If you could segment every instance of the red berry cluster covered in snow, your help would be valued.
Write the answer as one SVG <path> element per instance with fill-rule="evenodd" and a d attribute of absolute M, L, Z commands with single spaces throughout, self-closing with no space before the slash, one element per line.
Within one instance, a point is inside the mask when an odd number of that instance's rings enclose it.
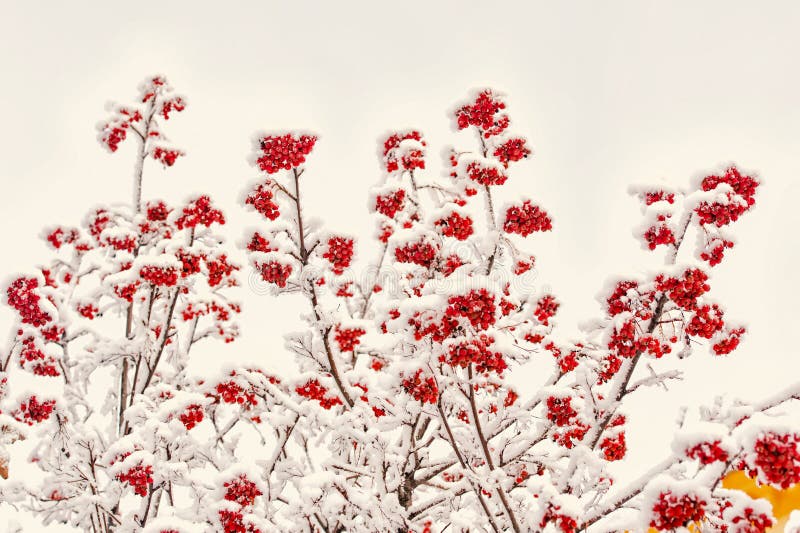
<path fill-rule="evenodd" d="M 453 211 L 446 217 L 437 220 L 435 223 L 442 235 L 463 241 L 470 237 L 473 233 L 473 220 L 468 216 L 463 216 L 457 212 Z"/>
<path fill-rule="evenodd" d="M 192 404 L 187 407 L 184 412 L 180 414 L 179 419 L 184 425 L 188 431 L 204 420 L 204 410 L 202 406 L 198 404 Z"/>
<path fill-rule="evenodd" d="M 40 401 L 34 394 L 25 401 L 19 404 L 15 417 L 18 421 L 27 423 L 29 425 L 36 423 L 40 423 L 48 419 L 55 409 L 55 400 L 50 400 Z"/>
<path fill-rule="evenodd" d="M 761 482 L 785 489 L 792 485 L 800 483 L 800 433 L 786 433 L 769 431 L 762 434 L 755 442 L 753 448 L 747 455 L 745 461 L 746 468 Z"/>
<path fill-rule="evenodd" d="M 328 239 L 326 249 L 322 256 L 331 264 L 334 274 L 340 275 L 350 266 L 354 252 L 354 240 L 346 237 L 336 236 Z"/>
<path fill-rule="evenodd" d="M 257 263 L 255 265 L 264 281 L 274 284 L 278 287 L 282 288 L 286 287 L 288 278 L 289 278 L 293 270 L 292 264 L 284 264 L 277 261 L 269 261 L 262 263 Z"/>
<path fill-rule="evenodd" d="M 116 478 L 122 483 L 126 483 L 131 486 L 135 494 L 141 497 L 147 497 L 149 488 L 153 482 L 153 469 L 151 465 L 145 465 L 140 463 L 123 472 L 117 474 Z"/>
<path fill-rule="evenodd" d="M 177 229 L 194 228 L 201 226 L 209 227 L 215 223 L 222 225 L 225 224 L 224 214 L 213 206 L 210 197 L 206 195 L 202 195 L 183 208 L 181 216 L 176 221 Z"/>
<path fill-rule="evenodd" d="M 497 308 L 495 302 L 495 296 L 485 288 L 474 289 L 463 295 L 457 295 L 451 296 L 448 300 L 448 306 L 446 310 L 446 315 L 452 317 L 462 317 L 467 319 L 474 329 L 481 330 L 485 330 L 496 322 L 496 314 Z"/>
<path fill-rule="evenodd" d="M 409 171 L 425 168 L 424 151 L 426 144 L 420 132 L 414 130 L 412 131 L 394 133 L 387 138 L 383 145 L 383 151 L 384 161 L 387 172 L 391 173 L 400 170 Z"/>
<path fill-rule="evenodd" d="M 459 129 L 464 129 L 470 126 L 476 127 L 486 139 L 501 133 L 509 126 L 509 118 L 503 111 L 507 105 L 495 94 L 491 90 L 487 89 L 478 94 L 474 101 L 470 104 L 461 106 L 455 113 L 457 124 Z"/>
<path fill-rule="evenodd" d="M 245 204 L 250 205 L 259 213 L 270 220 L 275 220 L 280 214 L 279 207 L 274 201 L 274 194 L 267 184 L 260 184 L 245 198 Z"/>
<path fill-rule="evenodd" d="M 550 231 L 552 228 L 552 222 L 548 214 L 537 206 L 533 205 L 530 201 L 525 201 L 522 205 L 509 207 L 506 212 L 503 230 L 508 233 L 515 233 L 526 237 L 534 232 L 543 231 Z"/>
<path fill-rule="evenodd" d="M 389 193 L 376 196 L 375 211 L 382 214 L 387 217 L 394 218 L 397 213 L 402 210 L 405 202 L 406 192 L 402 188 Z"/>
<path fill-rule="evenodd" d="M 502 353 L 492 350 L 491 347 L 494 342 L 493 337 L 486 335 L 481 335 L 466 341 L 462 341 L 451 345 L 448 351 L 448 357 L 443 359 L 450 365 L 465 368 L 473 364 L 478 373 L 490 372 L 502 373 L 507 368 L 507 364 Z"/>
<path fill-rule="evenodd" d="M 707 502 L 695 495 L 689 494 L 675 494 L 668 491 L 661 493 L 652 508 L 651 520 L 649 526 L 659 531 L 670 531 L 687 527 L 691 524 L 704 520 Z"/>
<path fill-rule="evenodd" d="M 225 492 L 224 499 L 235 503 L 243 507 L 248 507 L 254 505 L 255 499 L 263 494 L 256 484 L 248 478 L 244 473 L 232 479 L 224 482 L 223 485 Z"/>
<path fill-rule="evenodd" d="M 269 135 L 261 136 L 257 141 L 256 165 L 263 171 L 269 174 L 273 174 L 281 170 L 290 170 L 298 167 L 303 164 L 315 145 L 318 137 L 311 135 L 296 135 L 289 133 L 281 135 Z"/>
<path fill-rule="evenodd" d="M 26 278 L 22 277 L 17 279 L 8 286 L 7 291 L 7 303 L 17 311 L 23 324 L 28 324 L 35 327 L 42 327 L 53 319 L 46 311 L 42 310 L 39 303 L 41 298 L 36 290 L 39 286 L 38 280 L 34 278 Z"/>
<path fill-rule="evenodd" d="M 362 328 L 348 328 L 337 326 L 335 329 L 335 333 L 334 337 L 339 347 L 342 352 L 352 352 L 360 343 L 360 337 L 364 335 L 367 332 Z"/>
<path fill-rule="evenodd" d="M 435 404 L 438 399 L 439 393 L 435 378 L 424 374 L 422 369 L 418 369 L 412 376 L 405 377 L 402 382 L 403 389 L 416 400 L 425 403 Z"/>
<path fill-rule="evenodd" d="M 395 259 L 401 263 L 413 263 L 428 268 L 432 265 L 436 258 L 438 251 L 433 243 L 424 241 L 411 242 L 395 248 Z"/>
<path fill-rule="evenodd" d="M 327 388 L 320 384 L 319 380 L 313 379 L 295 388 L 298 395 L 318 402 L 322 408 L 328 410 L 337 405 L 342 405 L 342 400 L 337 396 L 327 396 L 328 392 Z"/>

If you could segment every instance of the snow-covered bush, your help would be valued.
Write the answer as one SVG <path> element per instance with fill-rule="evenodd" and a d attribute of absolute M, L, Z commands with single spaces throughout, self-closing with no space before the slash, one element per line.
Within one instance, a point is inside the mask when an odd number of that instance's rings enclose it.
<path fill-rule="evenodd" d="M 147 82 L 138 107 L 115 108 L 113 118 L 101 127 L 101 141 L 113 151 L 131 133 L 139 142 L 133 207 L 94 210 L 83 228 L 57 228 L 47 234 L 59 257 L 35 275 L 20 277 L 8 287 L 8 303 L 19 312 L 19 327 L 0 373 L 5 441 L 24 436 L 41 442 L 34 458 L 49 477 L 39 488 L 20 483 L 7 493 L 50 520 L 67 521 L 88 531 L 377 532 L 671 530 L 702 522 L 707 531 L 764 531 L 773 521 L 769 504 L 721 486 L 728 471 L 745 469 L 762 483 L 784 488 L 800 481 L 800 426 L 775 416 L 774 409 L 800 397 L 797 387 L 757 403 L 718 403 L 676 432 L 672 454 L 653 464 L 646 476 L 627 485 L 614 483 L 613 462 L 627 460 L 625 405 L 642 389 L 680 378 L 681 360 L 689 356 L 722 357 L 734 351 L 746 334 L 710 296 L 712 271 L 734 244 L 729 226 L 754 205 L 759 179 L 732 166 L 702 177 L 685 190 L 635 187 L 646 219 L 637 233 L 648 250 L 666 249 L 664 267 L 647 275 L 613 280 L 601 300 L 604 315 L 587 326 L 581 342 L 562 341 L 554 324 L 560 302 L 552 293 L 532 291 L 535 260 L 529 243 L 558 224 L 534 199 L 505 197 L 503 188 L 520 160 L 533 154 L 528 141 L 513 132 L 503 96 L 485 89 L 454 110 L 455 127 L 475 133 L 475 146 L 449 150 L 449 176 L 435 177 L 426 172 L 429 146 L 419 130 L 399 131 L 381 140 L 383 178 L 367 196 L 374 219 L 378 256 L 372 261 L 357 258 L 357 235 L 331 230 L 306 213 L 305 195 L 314 194 L 313 152 L 318 138 L 309 132 L 261 133 L 255 136 L 251 161 L 261 177 L 243 193 L 243 204 L 262 225 L 246 235 L 245 246 L 253 271 L 277 295 L 296 292 L 308 301 L 307 330 L 287 336 L 299 366 L 295 378 L 278 377 L 271 368 L 234 368 L 218 378 L 192 379 L 184 369 L 193 344 L 208 336 L 231 342 L 238 332 L 232 320 L 240 308 L 224 296 L 237 270 L 210 229 L 225 218 L 204 196 L 178 208 L 141 200 L 143 163 L 148 156 L 170 167 L 182 152 L 164 146 L 158 121 L 184 109 L 184 99 L 172 96 L 162 77 Z M 507 375 L 533 359 L 548 361 L 551 372 L 525 390 L 513 388 Z M 89 389 L 111 383 L 101 407 L 84 401 Z M 27 383 L 48 383 L 34 394 L 19 391 Z"/>

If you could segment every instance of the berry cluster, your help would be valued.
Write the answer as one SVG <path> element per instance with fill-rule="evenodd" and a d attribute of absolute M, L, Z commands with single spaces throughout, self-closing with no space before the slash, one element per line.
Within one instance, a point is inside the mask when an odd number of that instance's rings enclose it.
<path fill-rule="evenodd" d="M 664 224 L 659 224 L 661 225 L 649 227 L 644 234 L 644 238 L 647 243 L 648 248 L 654 251 L 656 247 L 660 245 L 675 245 L 675 236 L 671 228 Z"/>
<path fill-rule="evenodd" d="M 773 518 L 768 514 L 754 510 L 752 507 L 745 507 L 741 513 L 725 517 L 734 526 L 727 529 L 727 533 L 765 533 L 774 523 Z"/>
<path fill-rule="evenodd" d="M 708 339 L 712 338 L 717 332 L 722 330 L 724 326 L 723 311 L 715 304 L 711 305 L 705 304 L 697 308 L 694 315 L 688 323 L 685 328 L 686 333 L 693 336 L 699 336 Z"/>
<path fill-rule="evenodd" d="M 36 344 L 34 337 L 28 337 L 23 340 L 21 349 L 19 355 L 19 362 L 20 366 L 29 370 L 35 375 L 50 377 L 56 377 L 61 375 L 56 366 L 57 362 L 53 357 L 46 355 Z"/>
<path fill-rule="evenodd" d="M 153 470 L 151 465 L 144 465 L 140 463 L 127 471 L 117 474 L 116 479 L 122 483 L 126 483 L 132 487 L 135 494 L 141 497 L 147 496 L 148 492 L 148 488 L 153 482 Z"/>
<path fill-rule="evenodd" d="M 692 523 L 701 521 L 705 516 L 705 510 L 706 502 L 699 498 L 691 495 L 685 494 L 679 496 L 667 491 L 660 494 L 652 509 L 652 517 L 649 526 L 659 531 L 670 531 L 686 527 Z"/>
<path fill-rule="evenodd" d="M 261 530 L 251 523 L 245 523 L 243 512 L 223 509 L 219 511 L 218 515 L 223 528 L 222 533 L 261 533 Z"/>
<path fill-rule="evenodd" d="M 727 332 L 727 337 L 724 338 L 715 343 L 712 347 L 713 350 L 716 355 L 725 355 L 731 352 L 738 347 L 742 336 L 746 331 L 744 327 L 740 327 L 731 330 Z"/>
<path fill-rule="evenodd" d="M 142 279 L 155 286 L 160 286 L 171 287 L 176 285 L 179 277 L 177 268 L 171 267 L 165 267 L 150 265 L 141 267 L 139 274 Z"/>
<path fill-rule="evenodd" d="M 495 297 L 487 289 L 474 289 L 465 295 L 461 295 L 451 296 L 448 300 L 448 306 L 446 310 L 446 316 L 453 317 L 462 317 L 467 318 L 472 326 L 479 330 L 485 330 L 496 322 L 496 312 Z"/>
<path fill-rule="evenodd" d="M 266 253 L 271 252 L 276 250 L 270 246 L 269 240 L 257 232 L 254 232 L 250 240 L 247 245 L 247 250 L 255 252 L 259 252 Z"/>
<path fill-rule="evenodd" d="M 176 225 L 178 229 L 193 228 L 200 226 L 210 227 L 213 223 L 217 223 L 221 225 L 225 225 L 225 219 L 223 213 L 212 206 L 210 197 L 203 195 L 198 198 L 183 208 L 182 214 L 176 221 Z"/>
<path fill-rule="evenodd" d="M 295 388 L 296 393 L 303 397 L 317 401 L 323 409 L 328 410 L 337 405 L 342 405 L 341 399 L 337 396 L 326 396 L 328 389 L 320 384 L 317 379 L 312 379 L 302 385 Z"/>
<path fill-rule="evenodd" d="M 515 233 L 526 237 L 534 232 L 541 231 L 548 231 L 552 229 L 552 221 L 546 212 L 533 204 L 529 201 L 525 201 L 522 205 L 509 207 L 507 210 L 503 227 L 504 231 L 508 233 Z"/>
<path fill-rule="evenodd" d="M 85 304 L 78 304 L 76 307 L 76 311 L 82 316 L 90 320 L 94 319 L 97 315 L 99 311 L 98 307 L 91 303 L 87 303 Z"/>
<path fill-rule="evenodd" d="M 340 275 L 350 266 L 353 256 L 354 241 L 350 238 L 336 236 L 328 239 L 326 251 L 323 253 L 323 257 L 329 261 L 332 267 L 334 274 Z"/>
<path fill-rule="evenodd" d="M 223 486 L 226 490 L 224 498 L 226 500 L 234 502 L 243 507 L 252 506 L 255 502 L 256 497 L 261 496 L 262 493 L 255 483 L 249 480 L 245 474 L 242 474 L 237 477 L 229 481 L 224 482 Z"/>
<path fill-rule="evenodd" d="M 437 254 L 437 250 L 432 243 L 424 241 L 408 243 L 395 249 L 395 259 L 401 263 L 413 263 L 428 268 L 433 264 Z"/>
<path fill-rule="evenodd" d="M 715 441 L 702 442 L 686 449 L 685 453 L 687 457 L 698 460 L 703 465 L 707 465 L 716 462 L 727 462 L 729 458 L 729 453 L 720 446 L 721 440 L 713 440 Z"/>
<path fill-rule="evenodd" d="M 21 277 L 12 282 L 7 289 L 7 303 L 17 311 L 21 319 L 22 323 L 31 325 L 35 327 L 39 327 L 44 325 L 51 321 L 52 317 L 46 312 L 41 309 L 39 305 L 40 297 L 34 290 L 38 288 L 39 282 L 34 278 L 29 278 Z"/>
<path fill-rule="evenodd" d="M 383 153 L 387 172 L 395 172 L 401 168 L 408 171 L 425 168 L 424 153 L 420 147 L 425 147 L 426 145 L 421 133 L 417 131 L 411 131 L 403 133 L 393 133 L 384 143 L 384 148 Z M 406 148 L 403 142 L 408 140 L 417 141 L 410 146 Z"/>
<path fill-rule="evenodd" d="M 664 201 L 668 202 L 669 204 L 673 204 L 675 200 L 675 194 L 671 193 L 661 190 L 655 190 L 653 191 L 648 191 L 644 193 L 643 198 L 646 206 L 649 206 L 657 202 Z"/>
<path fill-rule="evenodd" d="M 516 162 L 528 157 L 532 151 L 526 146 L 526 139 L 522 138 L 512 138 L 497 146 L 492 154 L 507 168 L 510 162 Z"/>
<path fill-rule="evenodd" d="M 656 282 L 657 290 L 664 292 L 676 305 L 682 309 L 690 311 L 697 308 L 697 300 L 703 295 L 710 290 L 710 286 L 706 283 L 708 276 L 700 269 L 695 268 L 693 269 L 687 269 L 680 278 L 659 276 L 656 277 Z"/>
<path fill-rule="evenodd" d="M 458 366 L 462 368 L 466 368 L 470 365 L 475 365 L 476 371 L 480 373 L 491 372 L 501 373 L 507 368 L 507 364 L 502 354 L 491 350 L 490 347 L 495 341 L 492 337 L 485 335 L 480 336 L 452 345 L 448 351 L 449 357 L 444 361 L 453 366 Z"/>
<path fill-rule="evenodd" d="M 55 249 L 60 249 L 62 245 L 74 243 L 79 237 L 78 231 L 75 229 L 64 230 L 66 228 L 58 227 L 46 235 L 46 239 L 51 246 Z"/>
<path fill-rule="evenodd" d="M 367 332 L 361 328 L 342 328 L 337 326 L 335 330 L 335 339 L 341 352 L 352 352 L 359 343 L 360 345 L 360 338 Z"/>
<path fill-rule="evenodd" d="M 490 165 L 484 165 L 477 161 L 473 161 L 467 165 L 466 169 L 467 177 L 473 181 L 481 185 L 486 186 L 502 185 L 507 181 L 508 177 L 498 166 Z"/>
<path fill-rule="evenodd" d="M 187 430 L 191 430 L 204 419 L 204 411 L 202 406 L 198 404 L 193 404 L 188 406 L 184 412 L 179 416 L 179 420 L 183 423 Z"/>
<path fill-rule="evenodd" d="M 275 220 L 280 214 L 278 205 L 273 201 L 274 195 L 268 184 L 260 184 L 245 198 L 245 205 L 251 205 L 259 213 L 270 220 Z"/>
<path fill-rule="evenodd" d="M 287 264 L 283 264 L 277 261 L 269 261 L 269 262 L 258 264 L 257 262 L 256 267 L 259 271 L 263 280 L 269 283 L 272 283 L 281 288 L 286 288 L 287 281 L 293 270 L 292 265 Z"/>
<path fill-rule="evenodd" d="M 708 262 L 711 267 L 715 266 L 721 262 L 724 257 L 724 251 L 733 247 L 734 243 L 725 239 L 719 238 L 712 238 L 706 242 L 705 248 L 701 251 L 700 256 L 701 259 Z"/>
<path fill-rule="evenodd" d="M 423 376 L 423 370 L 419 368 L 414 375 L 403 379 L 402 383 L 403 389 L 416 400 L 421 402 L 434 404 L 437 402 L 439 393 L 435 378 Z"/>
<path fill-rule="evenodd" d="M 19 405 L 18 412 L 15 417 L 18 421 L 27 423 L 29 425 L 36 423 L 40 423 L 48 419 L 55 409 L 55 400 L 51 400 L 39 401 L 34 394 L 28 400 L 23 402 Z"/>
<path fill-rule="evenodd" d="M 549 319 L 555 315 L 560 306 L 553 295 L 546 295 L 538 300 L 534 313 L 534 314 L 541 324 L 545 326 L 549 325 Z"/>
<path fill-rule="evenodd" d="M 390 218 L 394 218 L 397 212 L 402 211 L 404 205 L 405 195 L 405 190 L 399 189 L 393 192 L 383 195 L 379 195 L 376 197 L 375 208 L 376 211 Z"/>
<path fill-rule="evenodd" d="M 577 415 L 577 412 L 571 404 L 572 398 L 566 397 L 549 396 L 546 401 L 547 410 L 546 417 L 558 427 L 563 427 L 569 425 Z"/>
<path fill-rule="evenodd" d="M 622 460 L 625 456 L 627 449 L 625 437 L 625 432 L 619 432 L 616 436 L 604 438 L 600 443 L 600 447 L 604 458 L 608 461 L 615 461 Z"/>
<path fill-rule="evenodd" d="M 273 135 L 262 137 L 259 141 L 259 149 L 261 153 L 257 154 L 256 163 L 261 170 L 271 174 L 278 172 L 282 169 L 287 170 L 296 168 L 305 162 L 307 156 L 313 149 L 317 140 L 317 136 L 301 135 L 297 137 L 289 133 L 282 135 Z"/>
<path fill-rule="evenodd" d="M 499 114 L 506 106 L 502 100 L 487 89 L 480 93 L 472 104 L 464 105 L 455 112 L 458 129 L 464 129 L 470 126 L 474 126 L 479 129 L 484 137 L 487 138 L 502 133 L 509 125 L 509 117 L 503 113 Z"/>
<path fill-rule="evenodd" d="M 147 204 L 146 211 L 147 220 L 153 222 L 162 222 L 166 220 L 171 210 L 168 207 L 163 201 L 155 201 Z"/>
<path fill-rule="evenodd" d="M 736 167 L 730 167 L 721 175 L 713 175 L 705 177 L 701 184 L 702 191 L 713 191 L 723 184 L 727 185 L 724 202 L 702 202 L 695 210 L 698 215 L 702 225 L 711 224 L 720 227 L 727 225 L 735 221 L 755 203 L 755 193 L 759 183 L 754 177 L 742 175 Z"/>
<path fill-rule="evenodd" d="M 223 280 L 228 279 L 228 285 L 235 285 L 235 280 L 229 278 L 235 271 L 239 270 L 239 267 L 228 262 L 226 254 L 222 254 L 213 259 L 206 258 L 205 262 L 208 272 L 208 276 L 207 280 L 210 287 L 215 287 L 221 284 Z"/>
<path fill-rule="evenodd" d="M 160 147 L 155 147 L 152 151 L 152 155 L 153 159 L 162 163 L 165 167 L 169 167 L 173 166 L 178 157 L 185 155 L 185 153 L 179 150 Z"/>
<path fill-rule="evenodd" d="M 236 382 L 231 380 L 217 384 L 215 388 L 216 392 L 225 403 L 242 405 L 247 410 L 257 403 L 257 399 L 255 393 L 251 391 L 247 391 Z"/>
<path fill-rule="evenodd" d="M 562 533 L 576 533 L 578 525 L 576 519 L 569 515 L 560 512 L 560 506 L 549 504 L 546 510 L 539 525 L 543 530 L 550 522 Z"/>
<path fill-rule="evenodd" d="M 461 241 L 465 240 L 473 234 L 473 220 L 468 216 L 463 216 L 456 212 L 451 212 L 449 216 L 439 219 L 434 223 L 439 229 L 442 235 L 454 238 Z"/>
<path fill-rule="evenodd" d="M 169 116 L 171 112 L 180 112 L 184 110 L 186 106 L 185 102 L 179 95 L 170 99 L 163 101 L 159 113 L 166 121 L 170 118 Z"/>
<path fill-rule="evenodd" d="M 752 456 L 745 462 L 752 475 L 757 475 L 759 479 L 765 481 L 771 485 L 785 489 L 792 485 L 800 482 L 800 435 L 791 433 L 778 433 L 770 432 L 765 434 L 757 440 L 752 451 Z"/>

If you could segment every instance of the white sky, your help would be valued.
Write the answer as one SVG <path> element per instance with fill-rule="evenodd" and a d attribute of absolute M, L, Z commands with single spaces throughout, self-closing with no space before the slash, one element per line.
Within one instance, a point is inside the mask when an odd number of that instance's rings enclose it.
<path fill-rule="evenodd" d="M 792 2 L 419 2 L 231 2 L 223 8 L 206 2 L 138 2 L 125 12 L 114 2 L 54 2 L 47 5 L 1 0 L 0 5 L 0 181 L 0 219 L 5 252 L 0 257 L 2 275 L 28 270 L 48 253 L 37 237 L 45 224 L 77 224 L 92 205 L 130 200 L 133 147 L 126 143 L 113 158 L 96 143 L 94 127 L 107 100 L 129 101 L 143 76 L 161 71 L 190 102 L 188 110 L 166 124 L 166 133 L 189 154 L 166 173 L 153 164 L 146 169 L 144 195 L 176 202 L 195 192 L 209 192 L 229 215 L 229 235 L 237 240 L 254 220 L 236 204 L 243 187 L 255 174 L 246 162 L 253 130 L 309 128 L 321 134 L 305 179 L 309 206 L 331 227 L 368 237 L 372 227 L 366 208 L 366 189 L 380 177 L 375 144 L 386 130 L 414 126 L 427 134 L 431 170 L 441 169 L 438 150 L 451 142 L 471 147 L 472 138 L 452 133 L 448 110 L 474 87 L 490 86 L 507 93 L 513 129 L 528 134 L 536 156 L 515 168 L 503 198 L 523 194 L 537 201 L 554 216 L 554 233 L 530 239 L 530 249 L 537 255 L 540 277 L 563 302 L 559 323 L 567 333 L 599 310 L 593 299 L 608 275 L 631 274 L 656 265 L 656 258 L 638 248 L 630 229 L 640 221 L 637 203 L 626 195 L 627 184 L 659 179 L 681 186 L 693 175 L 730 161 L 758 172 L 767 184 L 758 192 L 757 209 L 734 225 L 739 244 L 715 273 L 711 286 L 731 318 L 748 322 L 751 331 L 740 349 L 723 361 L 699 353 L 685 364 L 689 379 L 665 393 L 641 395 L 633 416 L 646 431 L 630 436 L 630 448 L 648 445 L 631 457 L 635 463 L 667 449 L 675 401 L 699 402 L 726 391 L 753 398 L 796 379 L 800 354 L 792 336 L 800 293 L 796 275 L 800 146 L 800 3 Z M 275 367 L 286 363 L 281 334 L 302 327 L 297 315 L 306 309 L 301 302 L 281 301 L 242 290 L 244 337 L 231 346 L 207 346 L 199 366 L 245 358 Z M 0 309 L 0 328 L 7 329 L 12 314 Z M 532 377 L 515 375 L 521 384 Z"/>

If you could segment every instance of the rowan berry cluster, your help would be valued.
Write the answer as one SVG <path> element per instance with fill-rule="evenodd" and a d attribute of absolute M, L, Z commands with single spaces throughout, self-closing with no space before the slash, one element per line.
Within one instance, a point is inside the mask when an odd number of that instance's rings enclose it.
<path fill-rule="evenodd" d="M 153 482 L 153 469 L 151 465 L 145 465 L 140 463 L 126 471 L 117 474 L 116 478 L 122 483 L 127 483 L 133 490 L 135 494 L 141 497 L 146 497 L 150 486 Z"/>
<path fill-rule="evenodd" d="M 686 527 L 693 523 L 698 522 L 704 519 L 707 502 L 700 498 L 689 494 L 676 495 L 670 492 L 662 492 L 659 496 L 652 509 L 652 517 L 649 526 L 660 531 L 670 531 Z"/>
<path fill-rule="evenodd" d="M 284 264 L 277 261 L 269 261 L 264 263 L 257 263 L 255 265 L 264 281 L 274 284 L 279 287 L 282 288 L 286 287 L 287 281 L 293 270 L 292 264 Z"/>
<path fill-rule="evenodd" d="M 509 126 L 509 119 L 507 115 L 500 112 L 505 109 L 506 105 L 501 99 L 490 90 L 485 90 L 478 95 L 473 103 L 462 106 L 455 113 L 457 124 L 459 129 L 464 129 L 470 126 L 476 127 L 486 139 L 501 133 Z"/>
<path fill-rule="evenodd" d="M 221 225 L 225 225 L 225 217 L 221 211 L 213 207 L 210 197 L 206 195 L 202 195 L 183 208 L 182 215 L 177 219 L 175 223 L 178 229 L 193 228 L 200 226 L 210 227 L 212 224 L 216 223 Z"/>
<path fill-rule="evenodd" d="M 242 507 L 246 507 L 254 505 L 255 499 L 263 494 L 256 484 L 247 478 L 246 474 L 242 474 L 222 484 L 225 489 L 224 499 L 230 501 L 234 502 Z"/>
<path fill-rule="evenodd" d="M 52 320 L 52 316 L 40 308 L 39 304 L 41 297 L 36 291 L 39 286 L 38 280 L 34 278 L 29 278 L 21 277 L 12 282 L 7 289 L 7 303 L 17 311 L 23 324 L 29 324 L 35 327 L 39 327 L 43 326 Z"/>
<path fill-rule="evenodd" d="M 473 220 L 468 216 L 463 216 L 456 211 L 449 213 L 449 216 L 436 220 L 434 224 L 439 230 L 443 236 L 454 238 L 461 241 L 465 240 L 473 234 Z"/>
<path fill-rule="evenodd" d="M 399 189 L 387 194 L 377 196 L 374 209 L 378 212 L 389 218 L 394 218 L 398 211 L 402 211 L 404 204 L 406 195 L 405 190 Z"/>
<path fill-rule="evenodd" d="M 334 337 L 339 347 L 340 351 L 345 352 L 352 352 L 360 342 L 360 338 L 367 332 L 361 328 L 345 328 L 338 326 L 335 329 L 335 333 Z"/>
<path fill-rule="evenodd" d="M 178 280 L 178 270 L 174 267 L 164 267 L 160 266 L 146 265 L 141 268 L 139 274 L 142 279 L 155 286 L 160 286 L 171 287 L 176 285 Z"/>
<path fill-rule="evenodd" d="M 407 171 L 425 168 L 424 153 L 424 148 L 426 144 L 422 137 L 421 133 L 417 131 L 409 131 L 402 133 L 395 133 L 388 137 L 384 143 L 383 151 L 384 161 L 387 172 L 391 173 L 401 169 Z"/>
<path fill-rule="evenodd" d="M 331 264 L 334 274 L 340 275 L 350 266 L 354 253 L 354 243 L 353 239 L 345 237 L 336 236 L 328 239 L 326 249 L 322 256 Z"/>
<path fill-rule="evenodd" d="M 278 205 L 273 201 L 274 195 L 268 184 L 261 183 L 245 198 L 245 204 L 250 205 L 259 213 L 270 220 L 275 220 L 280 214 Z"/>
<path fill-rule="evenodd" d="M 712 441 L 697 443 L 684 451 L 687 457 L 698 460 L 701 464 L 706 465 L 716 462 L 727 462 L 729 458 L 729 453 L 721 445 L 721 440 L 716 440 Z"/>
<path fill-rule="evenodd" d="M 328 392 L 327 388 L 320 384 L 319 380 L 313 379 L 295 388 L 295 392 L 301 396 L 318 402 L 322 408 L 328 410 L 337 405 L 342 405 L 341 399 L 337 396 L 327 396 Z"/>
<path fill-rule="evenodd" d="M 260 152 L 256 159 L 256 165 L 263 171 L 273 174 L 281 170 L 290 170 L 299 166 L 305 162 L 307 156 L 312 151 L 317 140 L 317 136 L 305 135 L 296 136 L 289 133 L 282 135 L 269 135 L 261 137 L 258 141 L 258 148 Z"/>
<path fill-rule="evenodd" d="M 198 404 L 193 404 L 188 406 L 184 412 L 179 416 L 179 420 L 183 423 L 187 430 L 191 430 L 204 419 L 204 410 L 202 406 Z"/>
<path fill-rule="evenodd" d="M 55 400 L 49 400 L 41 401 L 34 395 L 33 395 L 19 405 L 15 418 L 19 421 L 31 425 L 35 423 L 40 423 L 48 419 L 55 409 Z"/>
<path fill-rule="evenodd" d="M 402 384 L 404 390 L 416 400 L 425 403 L 435 404 L 438 401 L 439 393 L 435 378 L 431 376 L 425 376 L 422 369 L 418 369 L 412 376 L 403 379 Z"/>
<path fill-rule="evenodd" d="M 503 228 L 506 233 L 515 233 L 526 237 L 534 232 L 543 231 L 550 231 L 552 228 L 552 222 L 549 216 L 545 211 L 534 205 L 529 201 L 525 201 L 522 205 L 509 207 L 506 212 Z"/>
<path fill-rule="evenodd" d="M 413 263 L 428 268 L 432 265 L 436 258 L 438 250 L 432 243 L 425 241 L 417 241 L 408 243 L 395 249 L 395 259 L 401 263 Z"/>
<path fill-rule="evenodd" d="M 470 290 L 467 294 L 451 296 L 448 300 L 448 306 L 445 312 L 446 316 L 453 317 L 462 317 L 467 319 L 474 329 L 485 330 L 496 322 L 496 311 L 495 296 L 486 289 L 482 288 Z"/>

